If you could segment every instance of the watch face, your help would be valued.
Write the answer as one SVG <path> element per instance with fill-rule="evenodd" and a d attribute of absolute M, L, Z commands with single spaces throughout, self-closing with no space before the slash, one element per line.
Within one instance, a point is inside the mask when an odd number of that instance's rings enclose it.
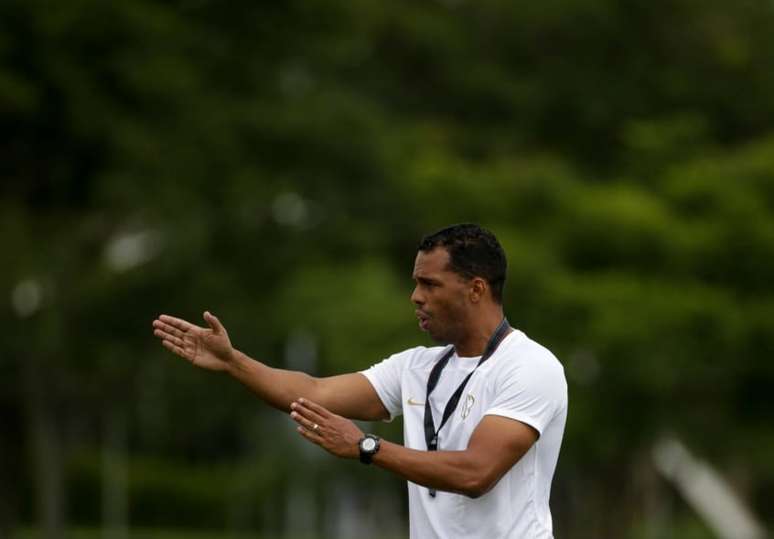
<path fill-rule="evenodd" d="M 376 446 L 376 440 L 375 440 L 371 438 L 365 438 L 361 443 L 361 448 L 363 451 L 370 452 L 374 450 Z"/>

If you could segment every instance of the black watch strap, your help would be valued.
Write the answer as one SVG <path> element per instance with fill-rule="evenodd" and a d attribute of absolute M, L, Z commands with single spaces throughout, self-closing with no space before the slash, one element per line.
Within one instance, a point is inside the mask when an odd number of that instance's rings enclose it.
<path fill-rule="evenodd" d="M 359 458 L 361 463 L 366 464 L 371 464 L 373 456 L 380 449 L 380 438 L 372 434 L 367 434 L 358 442 L 359 450 Z"/>

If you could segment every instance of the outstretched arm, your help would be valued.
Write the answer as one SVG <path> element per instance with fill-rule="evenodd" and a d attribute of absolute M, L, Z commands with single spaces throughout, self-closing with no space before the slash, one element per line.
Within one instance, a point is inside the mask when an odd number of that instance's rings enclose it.
<path fill-rule="evenodd" d="M 387 419 L 389 415 L 372 386 L 364 376 L 358 373 L 353 373 L 323 378 L 317 378 L 301 372 L 273 368 L 252 359 L 245 354 L 233 348 L 226 329 L 214 315 L 206 311 L 203 317 L 209 328 L 200 327 L 178 318 L 163 314 L 153 322 L 154 334 L 168 350 L 202 368 L 229 374 L 270 405 L 286 412 L 294 400 L 303 397 L 322 403 L 337 414 L 354 419 L 370 420 Z"/>
<path fill-rule="evenodd" d="M 524 455 L 537 440 L 538 434 L 536 430 L 522 422 L 499 416 L 484 416 L 472 434 L 466 449 L 461 451 L 425 451 L 412 449 L 383 440 L 372 462 L 416 484 L 439 490 L 454 492 L 476 498 L 491 490 L 505 473 Z M 350 421 L 331 412 L 318 404 L 304 399 L 291 405 L 292 409 L 291 416 L 299 425 L 298 430 L 305 438 L 337 456 L 345 458 L 359 458 L 358 442 L 363 436 L 362 431 Z"/>

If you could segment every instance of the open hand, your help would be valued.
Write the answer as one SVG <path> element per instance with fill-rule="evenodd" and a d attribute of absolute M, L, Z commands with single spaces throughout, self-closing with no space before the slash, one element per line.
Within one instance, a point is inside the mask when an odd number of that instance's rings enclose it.
<path fill-rule="evenodd" d="M 177 355 L 190 361 L 195 365 L 209 370 L 220 371 L 227 369 L 234 353 L 231 343 L 226 330 L 217 318 L 206 310 L 203 316 L 209 328 L 199 327 L 184 320 L 163 314 L 157 319 L 153 321 L 154 335 L 160 339 L 162 345 Z"/>
<path fill-rule="evenodd" d="M 359 449 L 358 444 L 364 433 L 351 421 L 341 416 L 334 414 L 323 407 L 307 399 L 301 398 L 291 404 L 291 417 L 299 424 L 298 432 L 308 440 L 318 445 L 333 455 L 344 458 L 359 458 Z"/>

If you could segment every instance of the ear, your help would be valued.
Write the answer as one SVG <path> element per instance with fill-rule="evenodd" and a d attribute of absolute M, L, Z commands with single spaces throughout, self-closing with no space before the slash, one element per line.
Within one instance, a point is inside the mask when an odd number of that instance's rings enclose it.
<path fill-rule="evenodd" d="M 483 278 L 477 277 L 473 277 L 470 282 L 470 291 L 469 296 L 472 303 L 480 303 L 486 295 L 488 288 L 488 283 Z"/>

